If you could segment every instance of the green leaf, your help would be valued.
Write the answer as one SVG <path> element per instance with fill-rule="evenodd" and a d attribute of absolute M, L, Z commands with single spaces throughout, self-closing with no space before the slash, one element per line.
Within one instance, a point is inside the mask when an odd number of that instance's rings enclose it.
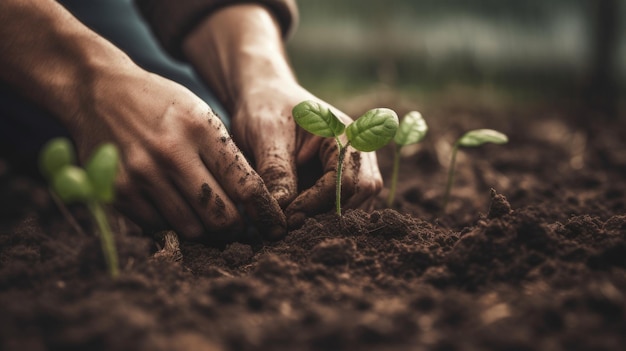
<path fill-rule="evenodd" d="M 498 131 L 490 129 L 476 129 L 468 132 L 458 139 L 456 143 L 457 145 L 465 147 L 472 147 L 479 146 L 483 144 L 488 143 L 503 144 L 508 142 L 508 137 L 504 134 Z"/>
<path fill-rule="evenodd" d="M 312 134 L 324 137 L 336 137 L 342 134 L 345 129 L 345 125 L 332 113 L 328 107 L 314 101 L 304 101 L 298 104 L 293 108 L 292 112 L 295 122 L 304 129 Z"/>
<path fill-rule="evenodd" d="M 52 187 L 63 202 L 67 203 L 80 202 L 84 202 L 93 198 L 93 189 L 85 170 L 79 167 L 72 165 L 68 165 L 56 171 L 52 180 Z"/>
<path fill-rule="evenodd" d="M 114 191 L 115 179 L 117 174 L 119 157 L 119 153 L 117 147 L 113 144 L 107 143 L 100 146 L 92 155 L 85 167 L 88 176 L 93 187 L 95 198 L 106 203 L 112 202 L 114 198 Z"/>
<path fill-rule="evenodd" d="M 49 179 L 52 179 L 55 173 L 60 169 L 65 166 L 74 164 L 76 159 L 73 144 L 66 138 L 56 138 L 47 142 L 42 149 L 39 156 L 39 166 L 40 170 L 45 177 Z"/>
<path fill-rule="evenodd" d="M 398 130 L 394 138 L 394 142 L 398 145 L 404 146 L 420 142 L 425 136 L 428 130 L 428 126 L 420 113 L 416 111 L 412 111 L 406 114 L 400 123 Z"/>
<path fill-rule="evenodd" d="M 367 112 L 347 127 L 346 132 L 348 139 L 353 147 L 359 151 L 368 152 L 377 150 L 390 142 L 395 135 L 399 125 L 397 114 L 392 110 L 385 108 L 377 108 Z"/>

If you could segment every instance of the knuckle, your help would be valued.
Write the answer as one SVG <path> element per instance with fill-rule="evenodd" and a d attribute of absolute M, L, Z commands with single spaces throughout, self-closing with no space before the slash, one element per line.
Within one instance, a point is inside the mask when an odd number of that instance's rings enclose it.
<path fill-rule="evenodd" d="M 199 139 L 206 136 L 207 129 L 209 125 L 207 121 L 207 117 L 213 120 L 213 123 L 220 123 L 218 117 L 211 113 L 205 116 L 201 116 L 198 114 L 194 114 L 185 120 L 183 126 L 185 134 L 189 136 L 193 139 Z"/>
<path fill-rule="evenodd" d="M 242 202 L 247 203 L 252 202 L 256 199 L 264 197 L 269 194 L 264 185 L 261 179 L 257 176 L 258 177 L 252 177 L 239 188 L 240 198 Z"/>
<path fill-rule="evenodd" d="M 173 167 L 180 159 L 179 155 L 183 152 L 180 152 L 180 139 L 172 136 L 165 136 L 155 145 L 154 145 L 152 150 L 155 156 L 155 158 L 159 163 L 164 165 L 168 167 Z"/>
<path fill-rule="evenodd" d="M 125 166 L 128 176 L 128 182 L 130 182 L 135 178 L 144 179 L 152 172 L 154 168 L 154 164 L 150 158 L 146 153 L 142 152 L 131 152 L 126 158 Z"/>

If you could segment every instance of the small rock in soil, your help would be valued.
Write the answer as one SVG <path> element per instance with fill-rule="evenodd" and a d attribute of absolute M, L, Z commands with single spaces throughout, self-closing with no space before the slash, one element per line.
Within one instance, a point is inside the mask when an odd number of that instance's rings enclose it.
<path fill-rule="evenodd" d="M 505 196 L 498 194 L 495 189 L 491 189 L 491 203 L 488 214 L 488 218 L 492 219 L 495 218 L 499 218 L 503 216 L 511 213 L 512 211 L 511 207 Z"/>

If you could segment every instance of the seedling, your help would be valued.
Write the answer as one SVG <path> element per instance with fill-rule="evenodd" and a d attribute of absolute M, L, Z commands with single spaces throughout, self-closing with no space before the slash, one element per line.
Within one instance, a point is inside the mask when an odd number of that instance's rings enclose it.
<path fill-rule="evenodd" d="M 503 144 L 508 142 L 508 137 L 504 134 L 498 131 L 490 129 L 478 129 L 467 132 L 454 143 L 449 170 L 447 183 L 442 205 L 442 211 L 445 212 L 454 178 L 454 170 L 456 159 L 456 154 L 459 147 L 476 147 L 488 143 Z"/>
<path fill-rule="evenodd" d="M 94 152 L 84 168 L 75 165 L 75 151 L 69 140 L 65 138 L 57 138 L 48 142 L 42 149 L 39 162 L 41 171 L 50 183 L 52 191 L 66 204 L 80 202 L 85 204 L 89 210 L 100 231 L 100 241 L 107 266 L 111 277 L 116 278 L 119 274 L 118 260 L 112 233 L 102 205 L 110 203 L 114 200 L 114 182 L 117 172 L 119 156 L 117 148 L 112 144 L 108 143 L 102 145 Z"/>
<path fill-rule="evenodd" d="M 395 198 L 400 160 L 400 152 L 403 146 L 417 143 L 423 140 L 428 130 L 428 126 L 420 113 L 416 111 L 412 111 L 406 114 L 400 123 L 398 130 L 394 138 L 395 147 L 394 152 L 393 168 L 390 191 L 387 200 L 387 206 L 391 207 Z"/>
<path fill-rule="evenodd" d="M 294 107 L 292 113 L 297 124 L 310 133 L 323 137 L 334 137 L 339 151 L 336 170 L 336 213 L 341 217 L 341 183 L 343 163 L 348 146 L 351 146 L 357 150 L 364 152 L 374 151 L 389 143 L 396 133 L 399 125 L 397 114 L 392 110 L 385 108 L 377 108 L 368 111 L 346 127 L 332 112 L 329 108 L 314 101 L 303 101 Z M 339 137 L 345 133 L 348 140 L 344 145 Z"/>

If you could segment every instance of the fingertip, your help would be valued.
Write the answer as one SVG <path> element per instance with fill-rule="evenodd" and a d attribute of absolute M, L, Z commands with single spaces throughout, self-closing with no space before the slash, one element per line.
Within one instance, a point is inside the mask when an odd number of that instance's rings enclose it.
<path fill-rule="evenodd" d="M 295 194 L 286 187 L 282 186 L 276 187 L 268 187 L 271 194 L 273 198 L 277 201 L 279 205 L 282 209 L 286 208 L 293 199 Z"/>
<path fill-rule="evenodd" d="M 287 232 L 287 223 L 285 215 L 277 201 L 263 185 L 258 188 L 247 194 L 247 198 L 244 204 L 246 211 L 253 221 L 261 234 L 265 239 L 272 240 L 276 240 L 285 236 Z"/>

